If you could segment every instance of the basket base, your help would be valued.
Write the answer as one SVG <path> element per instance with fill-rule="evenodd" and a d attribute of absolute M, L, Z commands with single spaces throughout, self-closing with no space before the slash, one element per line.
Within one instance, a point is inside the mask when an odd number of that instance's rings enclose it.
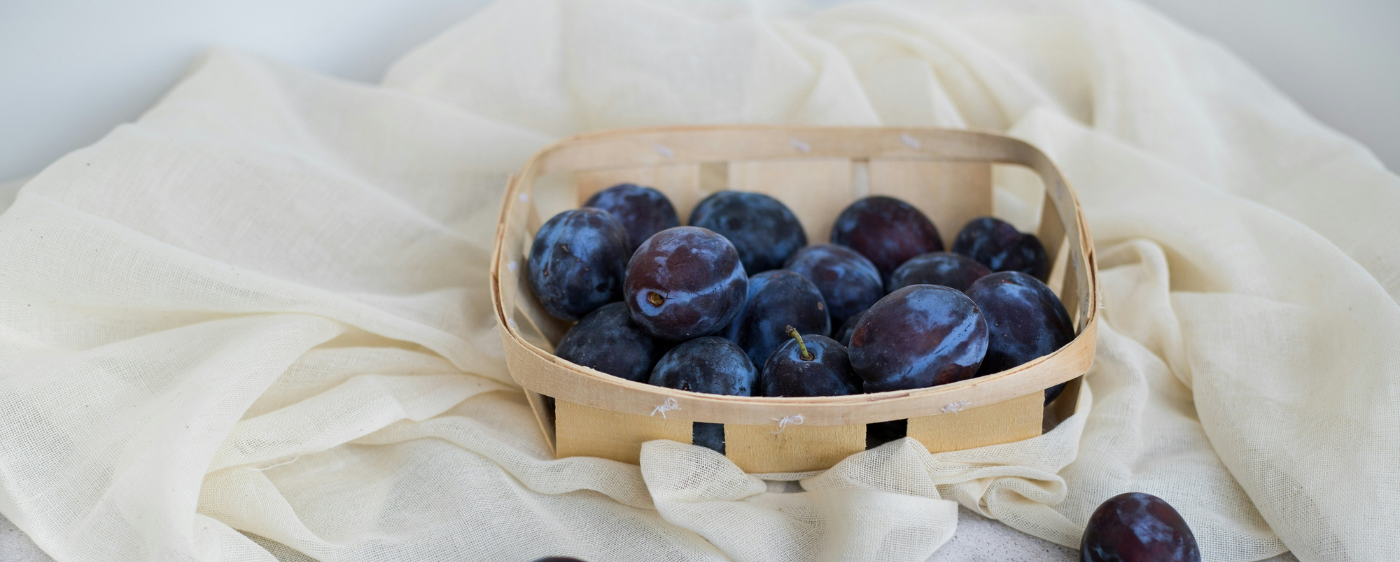
<path fill-rule="evenodd" d="M 1048 406 L 1043 405 L 1043 393 L 1032 393 L 998 403 L 947 411 L 938 415 L 907 419 L 907 436 L 921 442 L 932 454 L 1014 442 L 1038 436 L 1074 413 L 1080 379 L 1072 379 L 1058 400 Z M 866 450 L 867 426 L 861 424 L 842 426 L 807 426 L 790 424 L 778 431 L 777 425 L 753 425 L 725 424 L 726 456 L 744 471 L 753 474 L 791 473 L 826 470 L 850 455 Z M 611 411 L 558 400 L 554 405 L 552 425 L 556 458 L 590 456 L 638 464 L 642 443 L 656 439 L 666 439 L 689 444 L 693 438 L 693 424 L 689 421 Z"/>
<path fill-rule="evenodd" d="M 812 426 L 788 425 L 779 430 L 773 425 L 749 425 L 727 424 L 725 428 L 726 440 L 726 456 L 747 473 L 784 473 L 826 470 L 848 456 L 865 450 L 866 425 L 836 426 Z"/>
<path fill-rule="evenodd" d="M 644 416 L 601 409 L 555 400 L 556 458 L 582 456 L 601 457 L 631 464 L 639 464 L 641 445 L 647 441 L 665 439 L 688 444 L 692 443 L 692 422 L 683 420 L 667 419 L 661 416 Z"/>
<path fill-rule="evenodd" d="M 909 418 L 907 436 L 920 442 L 932 453 L 960 450 L 1017 441 L 1041 435 L 1044 415 L 1044 396 L 1040 393 L 1032 393 L 1001 402 L 979 407 L 970 407 L 938 415 Z"/>

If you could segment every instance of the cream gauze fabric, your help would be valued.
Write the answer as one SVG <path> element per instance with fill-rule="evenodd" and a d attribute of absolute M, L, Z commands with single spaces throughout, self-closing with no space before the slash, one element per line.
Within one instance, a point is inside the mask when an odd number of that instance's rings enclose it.
<path fill-rule="evenodd" d="M 1317 123 L 1229 54 L 1133 2 L 989 0 L 854 5 L 819 11 L 788 4 L 513 0 L 495 5 L 399 60 L 379 86 L 348 83 L 236 54 L 213 52 L 141 119 L 56 162 L 24 185 L 0 221 L 0 511 L 60 561 L 271 561 L 266 545 L 327 561 L 455 560 L 512 561 L 565 553 L 594 561 L 926 561 L 955 532 L 958 504 L 1030 534 L 1074 548 L 1094 506 L 1116 493 L 1138 490 L 1164 497 L 1189 520 L 1207 560 L 1249 561 L 1292 550 L 1301 561 L 1400 560 L 1400 182 L 1362 146 Z M 602 128 L 695 123 L 772 123 L 964 127 L 1003 131 L 1035 143 L 1059 163 L 1083 202 L 1098 251 L 1104 294 L 1096 360 L 1078 414 L 1044 436 L 1018 443 L 933 455 L 909 439 L 853 456 L 825 473 L 759 479 L 705 449 L 660 440 L 644 446 L 640 467 L 592 458 L 552 459 L 504 363 L 488 292 L 488 260 L 502 186 L 529 155 L 559 137 Z M 998 174 L 997 211 L 1030 230 L 1039 215 L 1039 185 Z"/>

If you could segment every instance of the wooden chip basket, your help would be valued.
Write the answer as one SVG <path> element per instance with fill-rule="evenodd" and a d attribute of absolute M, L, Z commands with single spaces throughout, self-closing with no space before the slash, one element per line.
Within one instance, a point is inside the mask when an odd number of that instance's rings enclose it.
<path fill-rule="evenodd" d="M 558 457 L 593 456 L 637 464 L 642 443 L 656 438 L 691 443 L 693 422 L 725 423 L 727 457 L 751 474 L 822 470 L 865 448 L 866 424 L 908 419 L 907 432 L 934 453 L 1017 441 L 1035 436 L 1074 412 L 1081 378 L 1093 362 L 1098 295 L 1094 250 L 1077 199 L 1060 172 L 1041 151 L 1022 141 L 991 133 L 937 129 L 722 126 L 607 131 L 569 138 L 537 152 L 509 183 L 500 215 L 491 267 L 492 295 L 510 372 L 526 392 L 544 435 Z M 595 191 L 626 182 L 654 187 L 672 199 L 683 221 L 703 196 L 724 189 L 762 192 L 780 199 L 801 219 L 811 244 L 828 242 L 833 220 L 846 205 L 866 195 L 885 194 L 911 202 L 933 220 L 948 247 L 957 231 L 971 218 L 992 214 L 992 164 L 1021 165 L 1038 175 L 1046 188 L 1039 235 L 1053 263 L 1049 286 L 1060 295 L 1076 324 L 1077 338 L 1057 352 L 1008 371 L 934 388 L 834 397 L 804 398 L 735 397 L 693 393 L 624 380 L 554 357 L 553 346 L 570 326 L 546 314 L 529 290 L 524 268 L 535 231 L 553 213 L 578 206 Z M 1042 390 L 1068 380 L 1070 384 L 1054 403 L 1044 407 Z"/>

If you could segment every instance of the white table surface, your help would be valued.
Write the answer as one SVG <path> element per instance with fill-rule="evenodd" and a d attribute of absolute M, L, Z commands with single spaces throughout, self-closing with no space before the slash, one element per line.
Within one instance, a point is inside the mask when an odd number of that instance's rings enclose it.
<path fill-rule="evenodd" d="M 1072 562 L 1078 561 L 1078 552 L 1016 531 L 998 523 L 961 508 L 956 535 L 930 558 L 929 562 Z M 0 562 L 51 562 L 52 559 L 35 546 L 32 541 L 4 518 L 0 516 Z M 1298 562 L 1291 554 L 1285 554 L 1265 562 Z M 304 557 L 284 557 L 281 562 L 306 562 L 312 559 Z M 266 545 L 266 540 L 258 537 L 258 541 Z"/>
<path fill-rule="evenodd" d="M 217 44 L 257 53 L 344 78 L 374 83 L 398 55 L 478 11 L 489 0 L 324 0 L 300 2 L 269 0 L 190 2 L 182 0 L 129 0 L 119 3 L 96 0 L 9 0 L 0 5 L 0 180 L 30 176 L 63 154 L 96 141 L 117 124 L 135 119 L 175 82 L 198 53 Z M 1150 4 L 1232 49 L 1322 121 L 1366 143 L 1394 170 L 1400 167 L 1400 74 L 1395 71 L 1400 39 L 1392 25 L 1400 21 L 1400 2 L 1389 0 L 1231 0 L 1145 0 Z M 945 561 L 1077 560 L 1076 552 L 1021 533 L 963 510 L 956 536 L 930 560 Z M 0 562 L 45 562 L 51 560 L 9 521 L 0 516 Z M 843 0 L 814 0 L 817 5 L 835 4 Z M 1295 560 L 1287 555 L 1274 560 Z"/>

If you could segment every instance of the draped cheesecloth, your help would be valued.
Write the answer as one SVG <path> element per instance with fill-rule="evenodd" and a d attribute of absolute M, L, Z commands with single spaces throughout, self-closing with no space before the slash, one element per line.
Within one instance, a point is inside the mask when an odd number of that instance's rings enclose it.
<path fill-rule="evenodd" d="M 1073 548 L 1092 508 L 1116 492 L 1145 491 L 1167 499 L 1189 520 L 1208 560 L 1256 560 L 1290 550 L 1301 560 L 1397 560 L 1400 549 L 1400 181 L 1362 147 L 1317 123 L 1222 49 L 1129 2 L 1013 0 L 857 5 L 813 12 L 800 6 L 730 3 L 515 0 L 498 4 L 404 57 L 378 86 L 348 83 L 227 52 L 213 52 L 141 119 L 58 161 L 24 184 L 0 221 L 0 511 L 58 560 L 274 560 L 265 547 L 327 560 L 522 560 L 567 553 L 589 560 L 925 560 L 955 532 L 958 503 L 1028 533 Z M 1097 353 L 1080 413 L 1047 435 L 1019 443 L 933 455 L 909 440 L 869 451 L 795 485 L 761 481 L 708 450 L 663 441 L 646 444 L 640 467 L 585 457 L 553 461 L 503 362 L 487 289 L 487 258 L 504 181 L 530 154 L 560 136 L 601 128 L 689 123 L 776 123 L 968 127 L 1004 131 L 1037 144 L 1058 162 L 1081 197 L 1098 250 L 1104 296 Z M 1007 174 L 997 177 L 997 209 L 1024 229 L 1034 229 L 1040 189 Z"/>

